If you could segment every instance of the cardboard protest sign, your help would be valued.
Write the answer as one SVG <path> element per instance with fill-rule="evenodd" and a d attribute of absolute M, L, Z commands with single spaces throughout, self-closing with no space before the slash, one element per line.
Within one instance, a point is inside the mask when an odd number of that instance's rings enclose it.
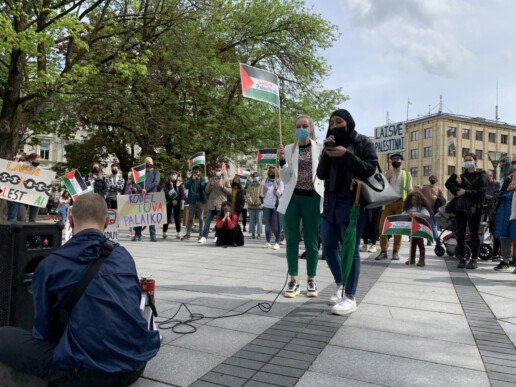
<path fill-rule="evenodd" d="M 23 163 L 0 159 L 0 199 L 5 199 L 11 201 L 39 207 L 45 207 L 51 194 L 52 183 L 55 178 L 56 173 L 50 170 L 44 169 Z"/>
<path fill-rule="evenodd" d="M 403 152 L 405 149 L 405 122 L 400 122 L 398 123 L 393 123 L 380 127 L 375 127 L 375 137 L 374 141 L 375 150 L 377 154 L 386 154 L 390 153 Z"/>
<path fill-rule="evenodd" d="M 104 231 L 104 236 L 109 239 L 114 241 L 118 241 L 118 221 L 117 210 L 111 209 L 107 209 L 107 215 L 110 219 L 107 227 Z M 68 213 L 67 220 L 65 223 L 64 232 L 64 236 L 65 242 L 72 238 L 73 232 L 69 220 L 72 215 L 73 217 L 72 210 L 72 206 L 68 207 Z"/>
<path fill-rule="evenodd" d="M 138 227 L 148 225 L 161 225 L 167 223 L 166 204 L 164 192 L 152 192 L 152 193 L 128 195 L 119 195 L 117 198 L 119 224 L 128 227 Z"/>

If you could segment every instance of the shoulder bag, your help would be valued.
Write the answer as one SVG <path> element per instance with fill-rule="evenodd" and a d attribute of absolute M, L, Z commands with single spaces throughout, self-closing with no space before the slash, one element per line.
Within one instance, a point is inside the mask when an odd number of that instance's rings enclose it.
<path fill-rule="evenodd" d="M 375 174 L 365 180 L 361 180 L 362 184 L 361 197 L 361 207 L 367 209 L 384 206 L 402 198 L 400 195 L 396 193 L 382 172 L 379 164 L 377 162 L 377 168 L 379 172 L 375 172 Z"/>

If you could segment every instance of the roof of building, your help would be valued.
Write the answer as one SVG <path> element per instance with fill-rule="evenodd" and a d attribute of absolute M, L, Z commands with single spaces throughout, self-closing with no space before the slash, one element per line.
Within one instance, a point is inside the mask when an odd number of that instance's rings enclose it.
<path fill-rule="evenodd" d="M 490 120 L 485 118 L 479 117 L 471 117 L 467 116 L 448 113 L 435 113 L 437 114 L 426 115 L 428 116 L 419 117 L 416 119 L 407 120 L 407 124 L 413 124 L 418 122 L 431 120 L 438 119 L 450 119 L 462 121 L 472 122 L 494 126 L 500 126 L 505 128 L 516 129 L 516 125 L 498 121 Z"/>

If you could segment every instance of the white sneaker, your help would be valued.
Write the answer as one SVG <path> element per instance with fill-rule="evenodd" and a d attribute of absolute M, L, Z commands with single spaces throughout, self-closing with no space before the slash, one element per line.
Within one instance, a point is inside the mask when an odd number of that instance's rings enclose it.
<path fill-rule="evenodd" d="M 166 239 L 168 235 L 167 234 L 166 232 L 163 232 L 163 239 Z"/>
<path fill-rule="evenodd" d="M 357 310 L 356 301 L 350 299 L 346 297 L 344 297 L 336 304 L 332 307 L 331 312 L 332 314 L 341 315 L 348 315 L 356 311 Z"/>
<path fill-rule="evenodd" d="M 205 237 L 201 237 L 198 241 L 198 243 L 202 244 L 206 243 L 206 239 Z"/>
<path fill-rule="evenodd" d="M 371 253 L 375 253 L 377 252 L 377 248 L 376 245 L 371 245 L 367 248 L 367 252 Z"/>
<path fill-rule="evenodd" d="M 339 287 L 339 285 L 335 284 L 335 288 L 334 293 L 330 298 L 329 303 L 330 305 L 334 305 L 338 303 L 341 298 L 342 292 L 342 288 Z"/>
<path fill-rule="evenodd" d="M 273 250 L 277 250 L 280 249 L 280 245 L 277 243 L 276 242 L 272 248 Z"/>
<path fill-rule="evenodd" d="M 362 252 L 367 252 L 368 250 L 368 246 L 367 244 L 363 244 L 360 248 L 359 251 Z"/>
<path fill-rule="evenodd" d="M 218 237 L 214 237 L 213 240 L 214 243 L 216 243 L 218 239 Z"/>
<path fill-rule="evenodd" d="M 271 243 L 267 242 L 266 243 L 264 247 L 267 248 L 271 248 Z"/>

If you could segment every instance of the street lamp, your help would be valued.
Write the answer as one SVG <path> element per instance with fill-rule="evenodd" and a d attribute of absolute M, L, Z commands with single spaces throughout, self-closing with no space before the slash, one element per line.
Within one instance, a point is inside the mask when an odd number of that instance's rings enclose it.
<path fill-rule="evenodd" d="M 507 156 L 507 153 L 498 151 L 488 151 L 488 157 L 492 164 L 494 168 L 493 178 L 496 180 L 496 173 L 497 167 L 500 162 L 503 158 Z"/>

